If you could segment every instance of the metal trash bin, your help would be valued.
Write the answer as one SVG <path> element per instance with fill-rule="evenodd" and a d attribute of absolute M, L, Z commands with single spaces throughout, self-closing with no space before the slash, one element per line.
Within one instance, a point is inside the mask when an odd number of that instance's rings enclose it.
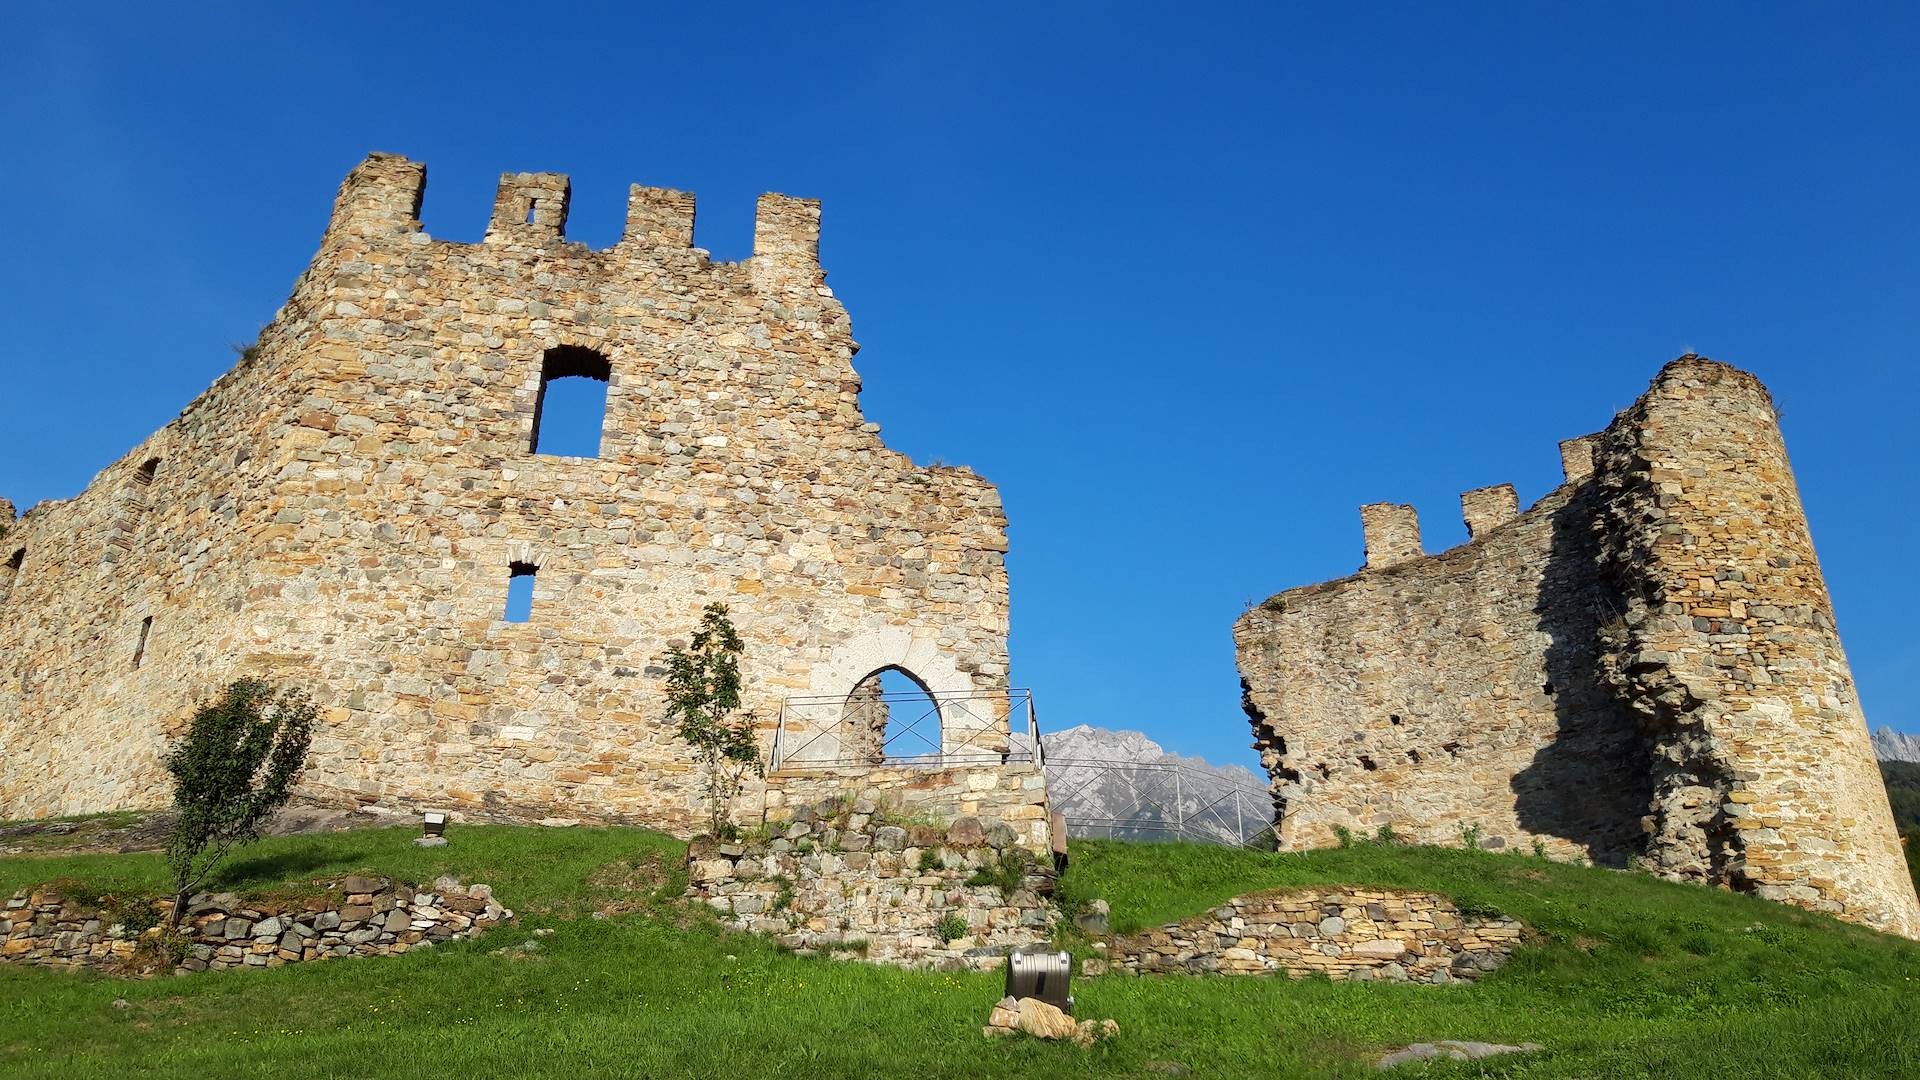
<path fill-rule="evenodd" d="M 1071 954 L 1065 951 L 1053 952 L 1030 952 L 1015 948 L 1007 959 L 1005 994 L 1016 999 L 1032 997 L 1053 1005 L 1069 1015 L 1073 1014 L 1073 999 L 1070 992 L 1072 964 Z"/>

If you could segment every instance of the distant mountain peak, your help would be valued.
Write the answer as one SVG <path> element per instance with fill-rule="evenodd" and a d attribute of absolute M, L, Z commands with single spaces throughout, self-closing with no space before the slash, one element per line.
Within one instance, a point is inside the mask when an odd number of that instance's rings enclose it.
<path fill-rule="evenodd" d="M 1884 725 L 1872 734 L 1872 743 L 1877 757 L 1881 760 L 1911 762 L 1920 762 L 1920 736 L 1899 733 Z"/>
<path fill-rule="evenodd" d="M 1202 758 L 1171 753 L 1143 733 L 1082 724 L 1042 735 L 1050 787 L 1073 835 L 1164 839 L 1178 836 L 1239 844 L 1270 821 L 1272 804 L 1265 780 L 1243 765 L 1215 765 Z"/>

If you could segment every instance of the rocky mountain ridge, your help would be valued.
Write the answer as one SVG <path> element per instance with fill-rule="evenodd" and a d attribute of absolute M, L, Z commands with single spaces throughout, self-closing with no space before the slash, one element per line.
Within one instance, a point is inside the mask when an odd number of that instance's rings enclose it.
<path fill-rule="evenodd" d="M 1903 734 L 1884 725 L 1872 734 L 1872 743 L 1877 758 L 1884 761 L 1920 762 L 1920 735 Z"/>
<path fill-rule="evenodd" d="M 1264 779 L 1242 765 L 1215 765 L 1202 758 L 1171 753 L 1139 731 L 1111 730 L 1083 724 L 1042 735 L 1054 808 L 1066 815 L 1072 836 L 1117 836 L 1136 839 L 1204 839 L 1227 843 L 1243 843 L 1271 822 L 1272 802 Z"/>

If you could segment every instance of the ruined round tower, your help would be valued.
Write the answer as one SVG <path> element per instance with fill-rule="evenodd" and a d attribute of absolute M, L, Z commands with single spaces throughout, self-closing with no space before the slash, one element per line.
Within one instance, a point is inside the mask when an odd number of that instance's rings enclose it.
<path fill-rule="evenodd" d="M 1426 842 L 1526 848 L 1750 891 L 1911 937 L 1920 936 L 1920 914 L 1770 396 L 1753 375 L 1691 354 L 1666 365 L 1645 394 L 1601 433 L 1561 444 L 1565 482 L 1522 513 L 1510 485 L 1476 489 L 1461 497 L 1472 539 L 1451 551 L 1425 556 L 1413 507 L 1377 503 L 1362 510 L 1367 565 L 1355 576 L 1280 593 L 1245 615 L 1234 626 L 1248 712 L 1273 784 L 1283 848 L 1329 845 L 1340 830 L 1371 831 L 1383 825 Z"/>

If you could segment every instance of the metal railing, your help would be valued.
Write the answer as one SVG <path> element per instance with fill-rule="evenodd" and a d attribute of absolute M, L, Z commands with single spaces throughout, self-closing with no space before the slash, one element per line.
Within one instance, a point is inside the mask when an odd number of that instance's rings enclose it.
<path fill-rule="evenodd" d="M 773 742 L 770 769 L 785 772 L 881 766 L 943 766 L 1021 763 L 1045 764 L 1030 690 L 1022 689 L 959 692 L 798 696 L 784 700 Z"/>
<path fill-rule="evenodd" d="M 791 696 L 783 702 L 773 744 L 769 770 L 786 773 L 881 767 L 930 767 L 1032 764 L 1044 768 L 1051 808 L 1064 816 L 1071 836 L 1174 840 L 1271 848 L 1275 841 L 1273 795 L 1265 788 L 1183 763 L 1048 757 L 1045 751 L 1030 690 L 1010 690 L 886 694 L 860 690 L 848 695 Z"/>
<path fill-rule="evenodd" d="M 1181 763 L 1054 758 L 1045 760 L 1051 808 L 1065 817 L 1071 836 L 1149 840 L 1173 840 L 1268 848 L 1275 844 L 1274 804 L 1271 791 Z"/>

